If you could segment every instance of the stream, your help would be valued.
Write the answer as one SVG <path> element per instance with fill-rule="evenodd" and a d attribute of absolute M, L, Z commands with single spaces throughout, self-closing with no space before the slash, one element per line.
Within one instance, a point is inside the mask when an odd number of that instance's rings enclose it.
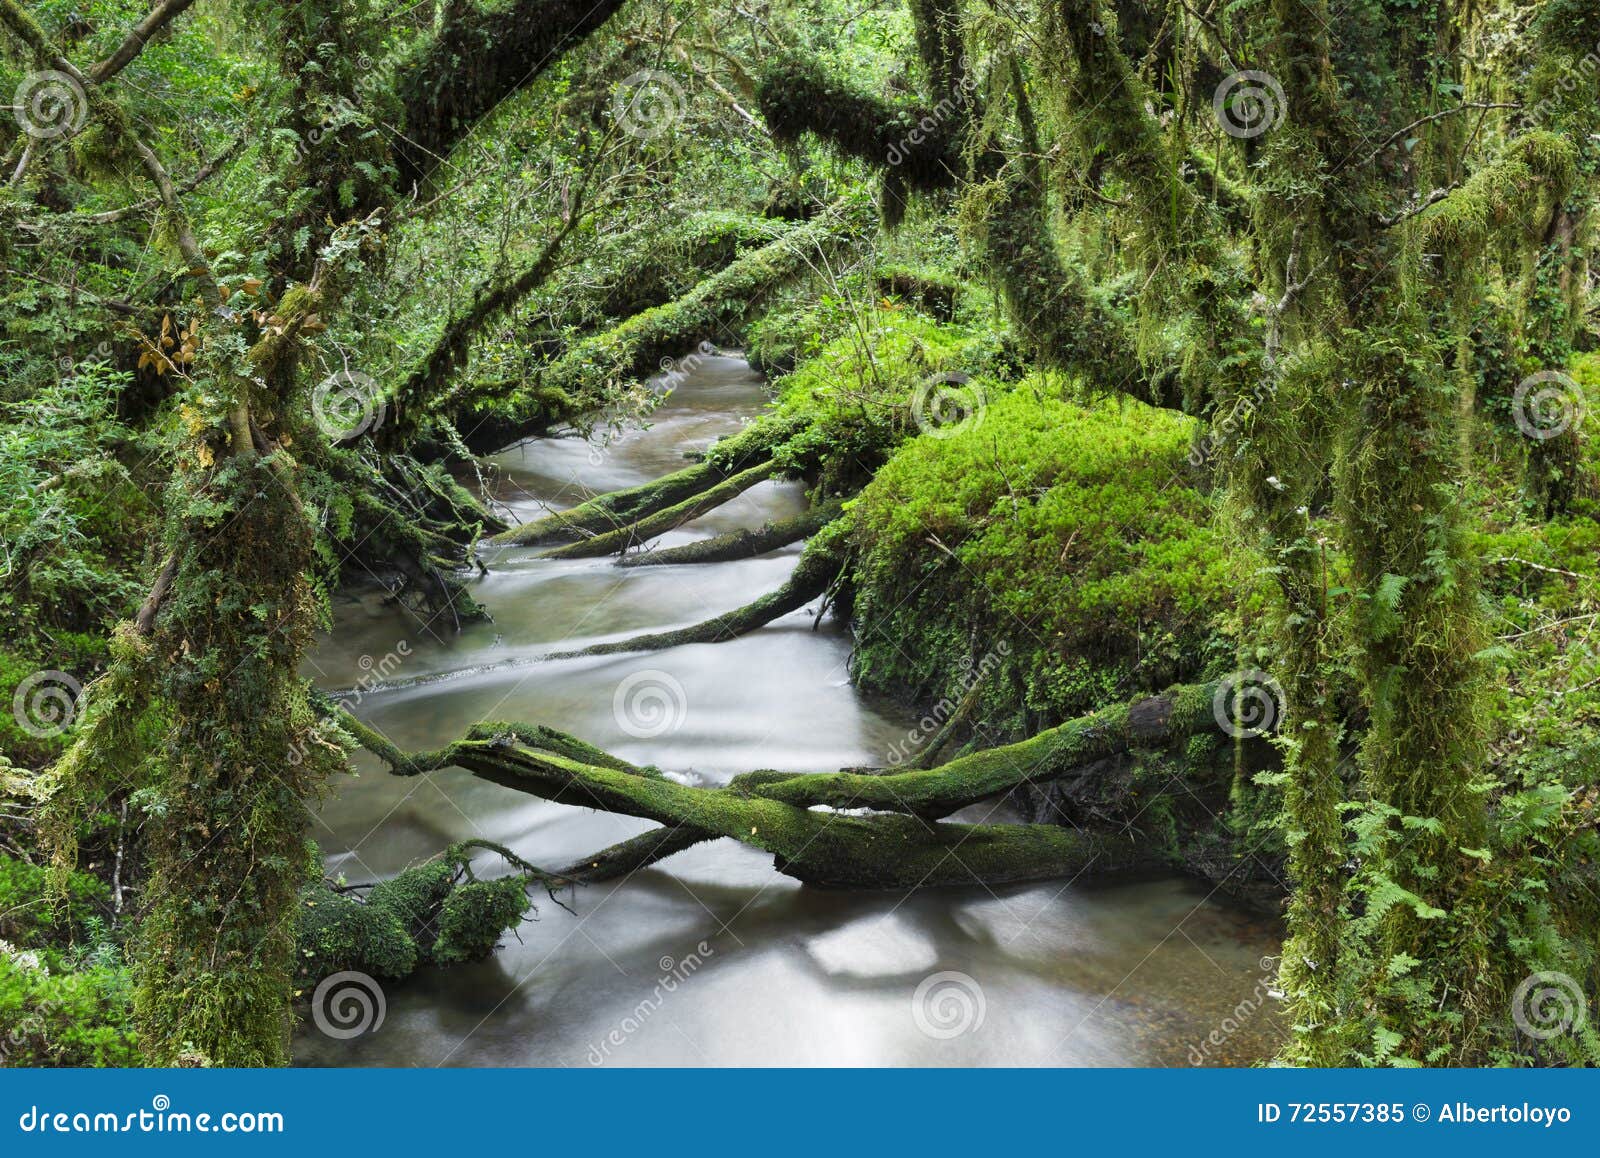
<path fill-rule="evenodd" d="M 770 855 L 722 839 L 697 846 L 622 881 L 578 889 L 571 916 L 537 892 L 538 912 L 488 960 L 385 983 L 386 1015 L 377 1030 L 345 1041 L 322 1035 L 307 1017 L 296 1034 L 296 1064 L 317 1066 L 1246 1065 L 1269 1056 L 1283 1033 L 1268 991 L 1278 940 L 1273 923 L 1216 902 L 1208 885 L 1176 877 L 1099 887 L 1069 882 L 900 894 L 831 892 L 807 888 L 773 870 Z M 909 709 L 867 698 L 849 683 L 849 633 L 802 610 L 732 643 L 688 645 L 654 653 L 542 662 L 543 652 L 690 624 L 776 589 L 798 558 L 799 544 L 752 561 L 621 569 L 608 559 L 540 561 L 535 547 L 488 552 L 489 573 L 471 586 L 493 623 L 427 622 L 373 592 L 337 602 L 334 629 L 310 658 L 306 673 L 326 690 L 359 689 L 348 706 L 403 748 L 434 748 L 486 718 L 550 724 L 636 762 L 654 764 L 691 783 L 717 784 L 749 768 L 814 771 L 881 763 L 915 724 Z M 363 884 L 391 875 L 468 836 L 499 841 L 538 864 L 557 866 L 652 827 L 647 821 L 542 801 L 451 768 L 422 777 L 396 778 L 359 752 L 357 773 L 334 782 L 312 825 L 330 875 Z M 643 428 L 595 443 L 576 437 L 529 440 L 494 456 L 493 493 L 523 520 L 668 473 L 768 404 L 765 383 L 741 358 L 697 356 Z M 769 481 L 657 542 L 678 544 L 802 511 L 802 484 Z M 961 820 L 1007 819 L 992 803 L 961 815 Z"/>

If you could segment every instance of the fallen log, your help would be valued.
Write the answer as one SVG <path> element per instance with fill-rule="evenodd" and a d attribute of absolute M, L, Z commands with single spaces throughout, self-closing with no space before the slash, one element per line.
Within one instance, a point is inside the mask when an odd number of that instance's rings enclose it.
<path fill-rule="evenodd" d="M 586 764 L 556 753 L 492 740 L 465 740 L 456 745 L 455 762 L 485 779 L 559 802 L 633 815 L 675 827 L 687 825 L 770 852 L 777 871 L 816 886 L 859 889 L 936 887 L 1003 883 L 1080 875 L 1099 863 L 1103 869 L 1125 868 L 1143 862 L 1136 842 L 1128 837 L 1093 834 L 1050 825 L 978 825 L 934 823 L 895 813 L 854 816 L 814 810 L 725 789 L 687 787 L 664 777 L 642 776 Z"/>
<path fill-rule="evenodd" d="M 564 659 L 664 649 L 685 644 L 724 642 L 750 633 L 822 596 L 839 576 L 844 564 L 844 556 L 831 539 L 824 543 L 821 537 L 811 540 L 788 580 L 776 590 L 736 609 L 684 628 L 635 636 L 623 640 L 547 655 L 547 659 Z"/>
<path fill-rule="evenodd" d="M 495 535 L 487 541 L 495 545 L 534 546 L 557 538 L 602 533 L 633 523 L 700 495 L 739 473 L 772 458 L 774 447 L 795 434 L 802 423 L 774 421 L 755 424 L 739 433 L 716 443 L 700 462 L 644 484 L 598 495 L 567 511 L 557 512 Z"/>
<path fill-rule="evenodd" d="M 694 564 L 734 561 L 751 558 L 773 551 L 810 537 L 840 514 L 843 500 L 832 500 L 791 518 L 770 522 L 757 529 L 741 529 L 689 544 L 637 553 L 619 558 L 618 564 L 626 567 Z"/>
<path fill-rule="evenodd" d="M 546 551 L 540 557 L 550 559 L 589 558 L 620 553 L 714 510 L 752 487 L 773 477 L 781 469 L 776 462 L 770 460 L 725 479 L 688 499 L 606 532 Z"/>
<path fill-rule="evenodd" d="M 402 775 L 455 764 L 484 779 L 552 801 L 639 817 L 663 825 L 549 875 L 571 881 L 615 879 L 704 840 L 725 836 L 772 854 L 776 870 L 812 885 L 842 888 L 909 888 L 1008 883 L 1124 870 L 1154 863 L 1145 841 L 1128 826 L 1105 832 L 1043 824 L 958 824 L 941 819 L 954 811 L 1018 787 L 1049 782 L 1094 761 L 1135 748 L 1169 748 L 1217 725 L 1212 709 L 1218 685 L 1192 685 L 1092 713 L 1021 742 L 964 756 L 937 768 L 891 773 L 845 771 L 823 775 L 758 771 L 742 774 L 723 787 L 687 787 L 652 767 L 638 767 L 552 728 L 496 723 L 476 725 L 464 739 L 433 752 L 406 755 L 339 708 L 339 722 Z"/>

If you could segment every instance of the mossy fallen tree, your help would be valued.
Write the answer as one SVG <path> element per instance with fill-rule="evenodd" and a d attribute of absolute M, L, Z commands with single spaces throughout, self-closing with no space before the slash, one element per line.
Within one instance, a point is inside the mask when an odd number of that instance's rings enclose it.
<path fill-rule="evenodd" d="M 749 251 L 678 299 L 635 315 L 610 330 L 580 342 L 538 374 L 538 388 L 543 391 L 556 391 L 571 398 L 601 400 L 620 387 L 654 372 L 664 357 L 675 356 L 699 341 L 737 326 L 778 288 L 826 263 L 837 252 L 859 246 L 872 231 L 874 220 L 870 199 L 854 195 L 841 198 L 815 217 L 786 231 L 777 240 Z"/>
<path fill-rule="evenodd" d="M 743 471 L 771 459 L 774 448 L 795 433 L 796 423 L 762 422 L 716 444 L 702 461 L 642 485 L 599 495 L 567 511 L 561 511 L 497 534 L 487 541 L 494 545 L 532 546 L 562 537 L 604 533 L 623 527 L 690 500 Z"/>
<path fill-rule="evenodd" d="M 833 533 L 847 520 L 840 519 L 827 526 L 821 534 L 811 540 L 788 580 L 776 590 L 736 609 L 684 628 L 641 635 L 572 651 L 553 653 L 545 658 L 558 659 L 658 650 L 687 644 L 725 642 L 750 633 L 824 595 L 839 578 L 848 560 L 842 546 L 845 535 Z"/>
<path fill-rule="evenodd" d="M 1043 824 L 956 824 L 941 819 L 960 809 L 1024 785 L 1036 785 L 1071 773 L 1091 761 L 1137 748 L 1172 748 L 1215 726 L 1212 686 L 1198 684 L 1104 710 L 1014 744 L 957 759 L 937 768 L 888 774 L 848 771 L 825 775 L 749 772 L 718 788 L 685 786 L 652 767 L 633 765 L 551 728 L 499 723 L 476 725 L 463 739 L 434 752 L 405 755 L 340 709 L 340 722 L 402 775 L 455 764 L 487 780 L 555 802 L 641 817 L 665 826 L 575 863 L 576 873 L 603 880 L 632 871 L 705 839 L 727 837 L 771 853 L 778 871 L 813 885 L 841 888 L 913 888 L 1005 883 L 1114 872 L 1149 865 L 1155 859 L 1132 829 L 1106 833 Z M 870 809 L 848 816 L 837 809 Z"/>
<path fill-rule="evenodd" d="M 810 537 L 839 515 L 842 509 L 842 501 L 836 498 L 790 518 L 771 521 L 758 528 L 734 530 L 705 540 L 670 548 L 652 550 L 622 557 L 617 562 L 623 566 L 687 565 L 742 560 L 773 551 Z"/>
<path fill-rule="evenodd" d="M 620 553 L 703 515 L 731 500 L 751 488 L 774 477 L 780 470 L 778 463 L 769 460 L 740 472 L 690 498 L 610 531 L 544 552 L 542 557 L 552 559 L 589 558 Z"/>

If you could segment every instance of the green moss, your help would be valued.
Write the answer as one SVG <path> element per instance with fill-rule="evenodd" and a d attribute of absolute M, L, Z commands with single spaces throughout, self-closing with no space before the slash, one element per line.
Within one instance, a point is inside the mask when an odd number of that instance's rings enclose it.
<path fill-rule="evenodd" d="M 515 927 L 530 908 L 522 877 L 509 877 L 490 881 L 471 881 L 456 888 L 444 902 L 438 918 L 438 936 L 432 948 L 433 961 L 441 965 L 482 959 L 492 952 L 504 930 Z"/>
<path fill-rule="evenodd" d="M 141 1064 L 131 1023 L 131 981 L 121 965 L 95 965 L 78 971 L 44 969 L 0 949 L 0 1065 L 15 1067 L 135 1066 Z"/>
<path fill-rule="evenodd" d="M 60 900 L 53 900 L 49 870 L 0 854 L 0 939 L 25 947 L 67 943 L 84 934 L 89 920 L 109 911 L 109 889 L 99 880 L 85 873 L 73 872 L 67 874 L 55 894 Z"/>
<path fill-rule="evenodd" d="M 991 400 L 981 423 L 946 439 L 919 438 L 904 445 L 855 503 L 857 653 L 856 674 L 864 686 L 936 700 L 987 655 L 998 658 L 984 698 L 992 724 L 1024 729 L 1019 703 L 1047 721 L 1077 716 L 1105 702 L 1186 679 L 1204 666 L 1213 615 L 1230 602 L 1233 581 L 1223 543 L 1211 526 L 1213 504 L 1182 479 L 1191 426 L 1186 418 L 1132 404 L 1103 403 L 1084 408 L 1038 393 L 1033 380 Z"/>
<path fill-rule="evenodd" d="M 353 970 L 380 977 L 400 978 L 411 973 L 418 963 L 418 949 L 404 922 L 389 907 L 361 902 L 347 895 L 341 895 L 322 885 L 303 892 L 297 928 L 298 961 L 297 980 L 303 984 L 342 971 Z"/>

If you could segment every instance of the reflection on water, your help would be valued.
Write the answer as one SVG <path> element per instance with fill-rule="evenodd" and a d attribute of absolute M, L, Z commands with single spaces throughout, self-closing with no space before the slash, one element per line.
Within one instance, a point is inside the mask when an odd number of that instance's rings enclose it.
<path fill-rule="evenodd" d="M 296 1060 L 311 1065 L 1128 1065 L 1250 1063 L 1269 1054 L 1278 1034 L 1259 959 L 1277 950 L 1272 929 L 1207 899 L 1207 890 L 1177 879 L 1095 888 L 1065 883 L 902 894 L 829 892 L 806 888 L 772 870 L 770 857 L 727 840 L 695 847 L 625 881 L 577 891 L 574 917 L 547 903 L 486 963 L 425 971 L 388 989 L 388 1016 L 378 1033 L 342 1042 L 302 1026 Z M 353 687 L 378 665 L 399 686 L 364 695 L 355 711 L 403 747 L 434 747 L 486 718 L 551 723 L 631 759 L 714 784 L 748 768 L 819 771 L 882 762 L 914 722 L 904 710 L 868 701 L 847 682 L 848 637 L 801 610 L 744 639 L 648 654 L 543 662 L 544 651 L 695 622 L 774 589 L 792 568 L 798 547 L 746 562 L 623 570 L 603 560 L 541 562 L 533 548 L 503 550 L 473 590 L 496 620 L 454 634 L 373 598 L 346 602 L 308 670 L 324 688 Z M 362 754 L 362 775 L 340 778 L 315 825 L 330 872 L 358 883 L 389 875 L 471 835 L 508 844 L 536 863 L 560 864 L 652 827 L 644 821 L 541 801 L 450 768 L 416 779 L 389 776 Z M 597 447 L 577 438 L 534 440 L 496 456 L 496 495 L 523 519 L 668 472 L 765 404 L 764 386 L 741 359 L 704 358 L 653 415 L 652 425 Z M 804 496 L 796 483 L 766 483 L 659 542 L 683 542 L 799 511 Z M 986 804 L 962 819 L 1005 819 Z M 404 652 L 398 669 L 379 661 Z"/>

